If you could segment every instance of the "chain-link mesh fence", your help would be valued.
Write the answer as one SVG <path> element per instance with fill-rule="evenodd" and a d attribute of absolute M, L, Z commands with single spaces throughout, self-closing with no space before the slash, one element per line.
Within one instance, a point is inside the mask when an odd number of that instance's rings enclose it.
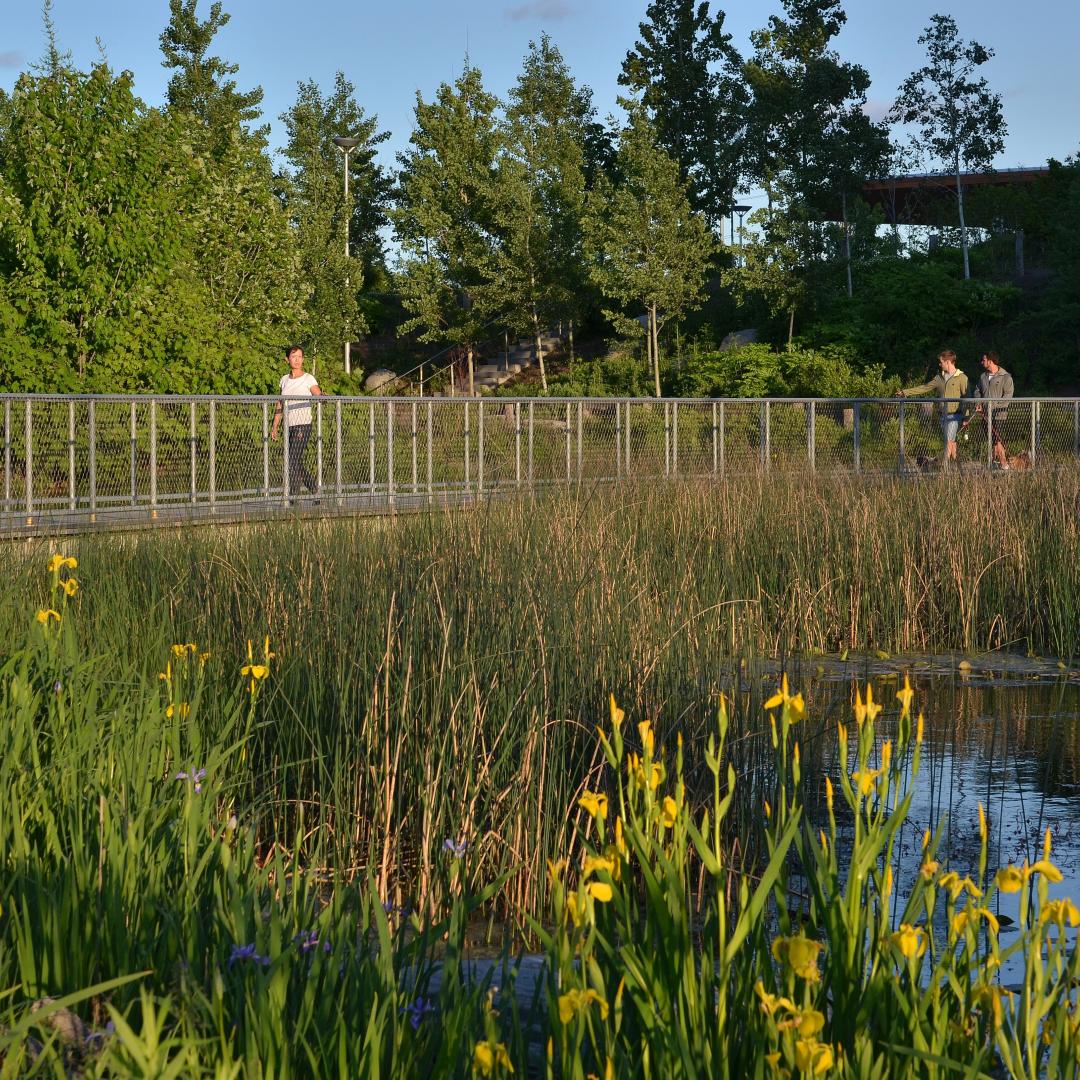
<path fill-rule="evenodd" d="M 959 469 L 1042 468 L 1080 459 L 1080 399 L 1030 399 L 962 404 L 964 424 L 952 431 L 942 402 L 919 400 L 795 400 L 457 399 L 345 398 L 295 399 L 282 411 L 283 399 L 228 397 L 80 397 L 0 396 L 3 443 L 0 528 L 11 535 L 32 527 L 135 523 L 180 517 L 253 514 L 280 506 L 375 510 L 478 497 L 491 492 L 623 479 L 719 477 L 754 472 L 851 472 L 913 474 L 941 469 L 946 436 L 955 435 Z"/>

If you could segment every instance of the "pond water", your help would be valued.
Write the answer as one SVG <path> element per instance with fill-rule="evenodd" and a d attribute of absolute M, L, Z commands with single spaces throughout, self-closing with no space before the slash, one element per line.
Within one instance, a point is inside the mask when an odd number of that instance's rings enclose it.
<path fill-rule="evenodd" d="M 1070 897 L 1080 904 L 1080 672 L 1058 662 L 996 656 L 980 662 L 938 657 L 862 662 L 856 677 L 851 664 L 818 664 L 813 675 L 805 675 L 798 685 L 809 685 L 809 706 L 843 717 L 857 685 L 872 681 L 876 699 L 886 702 L 885 722 L 877 722 L 881 738 L 895 735 L 895 690 L 907 670 L 916 691 L 915 711 L 922 709 L 926 723 L 921 769 L 912 786 L 913 796 L 908 821 L 901 835 L 896 865 L 897 903 L 904 903 L 922 859 L 923 830 L 943 828 L 937 856 L 943 867 L 976 877 L 979 851 L 978 804 L 987 809 L 989 828 L 988 878 L 1000 867 L 1040 859 L 1045 829 L 1051 829 L 1054 863 L 1061 869 L 1065 881 L 1049 887 L 1051 897 Z M 1019 894 L 1003 894 L 993 900 L 994 913 L 1006 917 L 1001 930 L 1003 948 L 1018 913 Z M 830 736 L 819 761 L 834 779 L 840 771 L 835 737 Z M 1003 984 L 1017 977 L 1023 965 L 1019 960 L 1002 968 Z"/>

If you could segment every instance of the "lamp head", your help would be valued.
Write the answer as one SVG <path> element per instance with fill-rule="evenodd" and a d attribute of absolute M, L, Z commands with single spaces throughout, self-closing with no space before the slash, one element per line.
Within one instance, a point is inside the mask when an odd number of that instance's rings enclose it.
<path fill-rule="evenodd" d="M 360 144 L 361 139 L 352 137 L 343 137 L 339 136 L 332 139 L 335 145 L 346 152 L 350 151 Z"/>

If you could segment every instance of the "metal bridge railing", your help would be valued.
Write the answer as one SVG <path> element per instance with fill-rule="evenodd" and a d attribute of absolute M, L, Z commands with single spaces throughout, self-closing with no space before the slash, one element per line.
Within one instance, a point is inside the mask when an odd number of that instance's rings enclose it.
<path fill-rule="evenodd" d="M 287 399 L 286 412 L 302 406 L 311 410 L 309 430 L 272 439 L 272 417 L 280 397 L 0 395 L 2 434 L 0 534 L 186 519 L 252 516 L 290 507 L 382 511 L 483 497 L 491 493 L 567 483 L 615 481 L 630 478 L 704 478 L 759 471 L 913 473 L 935 469 L 942 456 L 941 404 L 925 399 L 478 399 L 322 398 Z M 1020 398 L 987 407 L 1010 455 L 1020 455 L 1023 467 L 1080 459 L 1080 398 Z M 986 418 L 974 417 L 959 448 L 965 468 L 991 467 L 993 448 Z"/>

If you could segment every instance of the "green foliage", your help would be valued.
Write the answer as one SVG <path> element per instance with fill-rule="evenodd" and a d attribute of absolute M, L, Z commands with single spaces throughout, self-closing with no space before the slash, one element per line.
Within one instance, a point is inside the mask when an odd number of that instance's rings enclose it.
<path fill-rule="evenodd" d="M 658 144 L 678 163 L 683 179 L 688 180 L 692 208 L 704 214 L 712 227 L 717 228 L 728 213 L 742 176 L 747 88 L 741 73 L 741 59 L 728 34 L 723 32 L 725 14 L 721 9 L 710 15 L 708 3 L 697 0 L 652 0 L 646 11 L 646 21 L 639 24 L 640 39 L 624 59 L 618 82 L 638 95 L 656 129 Z"/>
<path fill-rule="evenodd" d="M 882 364 L 858 368 L 850 351 L 834 347 L 817 350 L 802 348 L 779 352 L 764 344 L 752 344 L 741 348 L 689 357 L 672 381 L 672 393 L 678 396 L 693 397 L 881 397 L 891 395 L 899 386 L 899 380 L 887 378 Z"/>
<path fill-rule="evenodd" d="M 641 361 L 631 355 L 615 352 L 595 360 L 576 361 L 572 368 L 556 378 L 549 380 L 548 390 L 552 396 L 561 397 L 585 396 L 590 397 L 646 397 L 653 392 L 649 370 Z"/>

